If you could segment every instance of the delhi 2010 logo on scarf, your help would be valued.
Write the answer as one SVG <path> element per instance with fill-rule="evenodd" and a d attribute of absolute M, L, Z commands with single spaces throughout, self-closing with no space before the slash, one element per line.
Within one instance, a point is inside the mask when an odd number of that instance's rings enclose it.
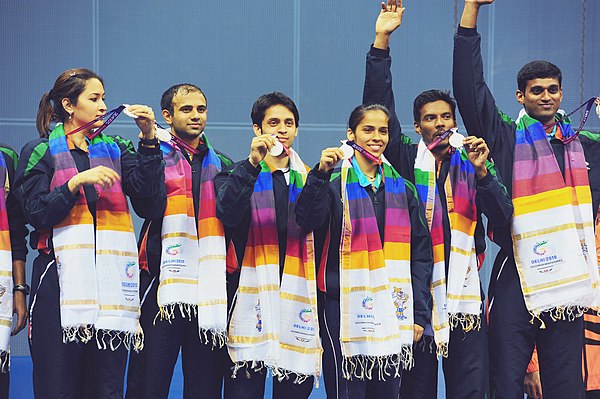
<path fill-rule="evenodd" d="M 165 250 L 165 253 L 172 256 L 175 256 L 179 254 L 181 250 L 180 247 L 183 245 L 181 244 L 171 244 L 173 245 L 168 245 Z"/>

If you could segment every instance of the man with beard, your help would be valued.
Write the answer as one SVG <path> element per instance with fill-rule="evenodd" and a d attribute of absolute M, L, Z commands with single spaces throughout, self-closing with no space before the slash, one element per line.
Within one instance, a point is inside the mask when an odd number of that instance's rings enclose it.
<path fill-rule="evenodd" d="M 485 234 L 481 214 L 485 214 L 490 224 L 502 227 L 509 222 L 513 209 L 505 188 L 500 182 L 493 164 L 488 161 L 489 150 L 482 139 L 470 136 L 454 142 L 458 137 L 447 131 L 456 128 L 455 102 L 446 91 L 427 90 L 415 97 L 413 111 L 415 131 L 422 137 L 417 145 L 402 133 L 395 109 L 389 49 L 390 35 L 400 26 L 404 11 L 401 1 L 393 0 L 384 5 L 377 20 L 375 41 L 367 56 L 363 103 L 376 103 L 385 105 L 391 112 L 389 127 L 390 140 L 384 154 L 400 174 L 415 184 L 425 208 L 433 243 L 434 263 L 431 287 L 433 306 L 430 325 L 426 328 L 424 338 L 416 344 L 414 368 L 402 375 L 401 398 L 437 398 L 437 355 L 442 355 L 447 398 L 483 398 L 487 391 L 487 331 L 483 308 L 484 297 L 480 285 L 478 271 L 482 264 L 485 248 Z M 437 348 L 434 353 L 432 341 Z"/>
<path fill-rule="evenodd" d="M 162 115 L 171 128 L 170 133 L 162 130 L 158 135 L 165 165 L 166 205 L 156 211 L 153 217 L 145 220 L 139 242 L 141 275 L 140 282 L 142 297 L 141 323 L 145 336 L 145 349 L 139 354 L 132 353 L 129 366 L 127 398 L 167 398 L 175 364 L 181 349 L 184 381 L 184 397 L 205 398 L 220 398 L 226 358 L 225 348 L 227 303 L 225 276 L 225 237 L 223 225 L 216 217 L 214 179 L 217 173 L 231 162 L 227 157 L 215 151 L 209 143 L 204 130 L 207 118 L 207 100 L 201 89 L 191 84 L 178 84 L 166 90 L 161 99 Z"/>

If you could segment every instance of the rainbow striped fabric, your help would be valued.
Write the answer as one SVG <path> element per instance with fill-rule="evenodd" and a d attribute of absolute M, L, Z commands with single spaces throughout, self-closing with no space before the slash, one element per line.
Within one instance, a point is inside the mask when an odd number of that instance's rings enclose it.
<path fill-rule="evenodd" d="M 449 240 L 444 236 L 442 206 L 436 182 L 436 160 L 423 141 L 420 140 L 414 169 L 417 190 L 426 210 L 426 215 L 432 239 L 434 263 L 430 288 L 433 300 L 432 323 L 438 355 L 447 356 L 450 328 L 460 324 L 465 332 L 480 328 L 481 299 L 474 235 L 477 220 L 475 171 L 463 147 L 451 154 L 449 171 L 445 183 L 446 201 L 451 233 Z M 448 275 L 445 268 L 445 241 L 449 241 L 450 253 Z"/>
<path fill-rule="evenodd" d="M 53 227 L 52 237 L 59 279 L 61 319 L 64 341 L 88 342 L 95 333 L 100 347 L 115 349 L 121 341 L 139 350 L 143 345 L 143 337 L 139 322 L 139 276 L 136 241 L 128 205 L 120 184 L 116 184 L 106 190 L 97 184 L 98 198 L 96 208 L 96 226 L 87 204 L 83 187 L 68 217 Z M 51 190 L 66 183 L 79 172 L 69 151 L 73 144 L 65 136 L 63 125 L 59 123 L 49 136 L 49 148 L 54 165 L 54 173 L 50 186 Z M 90 168 L 102 165 L 112 169 L 121 174 L 120 149 L 112 137 L 99 134 L 92 139 L 89 145 Z"/>
<path fill-rule="evenodd" d="M 400 374 L 400 367 L 409 368 L 413 363 L 412 350 L 414 318 L 410 255 L 411 229 L 405 182 L 395 170 L 385 161 L 382 165 L 385 181 L 385 216 L 384 241 L 382 245 L 373 205 L 366 190 L 360 184 L 350 161 L 343 160 L 341 175 L 341 188 L 343 207 L 342 234 L 340 246 L 340 336 L 342 355 L 342 371 L 345 378 L 371 379 L 374 364 L 386 365 L 380 368 L 379 380 L 385 379 L 384 370 L 390 365 L 395 371 L 394 377 Z"/>
<path fill-rule="evenodd" d="M 207 342 L 210 336 L 213 345 L 223 346 L 226 338 L 227 304 L 225 273 L 225 237 L 223 225 L 216 217 L 216 202 L 214 188 L 214 179 L 221 169 L 221 159 L 207 141 L 208 151 L 202 160 L 202 170 L 200 180 L 200 204 L 196 221 L 194 209 L 191 166 L 184 157 L 180 149 L 171 143 L 161 142 L 161 148 L 165 162 L 165 181 L 167 193 L 167 204 L 163 219 L 161 235 L 162 245 L 158 301 L 161 317 L 170 320 L 174 317 L 176 308 L 190 317 L 197 314 L 200 335 Z"/>
<path fill-rule="evenodd" d="M 540 122 L 530 117 L 522 110 L 517 123 L 515 157 L 513 171 L 513 192 L 514 214 L 512 225 L 512 234 L 515 259 L 527 308 L 534 317 L 539 317 L 541 312 L 549 312 L 553 319 L 581 316 L 583 308 L 599 304 L 598 283 L 599 279 L 593 223 L 592 202 L 584 153 L 578 138 L 565 145 L 565 167 L 564 180 L 543 126 Z M 574 134 L 570 121 L 566 120 L 558 124 L 564 138 L 569 138 Z"/>
<path fill-rule="evenodd" d="M 272 168 L 264 161 L 260 162 L 261 170 L 258 176 L 251 199 L 251 221 L 248 239 L 243 260 L 236 303 L 230 323 L 228 346 L 230 357 L 235 364 L 234 375 L 241 368 L 251 363 L 253 367 L 268 366 L 280 380 L 295 375 L 295 382 L 299 383 L 311 376 L 318 378 L 321 372 L 321 349 L 317 308 L 317 296 L 313 233 L 304 233 L 296 223 L 294 211 L 296 201 L 306 181 L 307 169 L 295 151 L 290 148 L 290 168 L 287 242 L 283 273 L 280 283 L 279 249 L 272 175 Z"/>
<path fill-rule="evenodd" d="M 10 189 L 7 166 L 2 152 L 0 152 L 0 372 L 4 372 L 8 371 L 9 357 L 9 346 L 12 327 L 13 301 L 12 255 L 11 250 L 10 231 L 6 203 L 6 198 Z"/>

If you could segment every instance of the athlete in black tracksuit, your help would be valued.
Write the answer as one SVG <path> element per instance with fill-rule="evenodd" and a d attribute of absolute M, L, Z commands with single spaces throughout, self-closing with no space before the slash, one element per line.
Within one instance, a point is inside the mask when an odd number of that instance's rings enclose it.
<path fill-rule="evenodd" d="M 448 398 L 480 398 L 488 391 L 487 330 L 482 306 L 482 320 L 481 329 L 465 333 L 460 325 L 452 329 L 450 334 L 448 358 L 442 359 L 446 385 L 446 394 Z M 363 97 L 363 104 L 376 103 L 385 105 L 390 111 L 389 133 L 390 139 L 384 155 L 402 176 L 414 183 L 414 165 L 418 146 L 402 133 L 395 109 L 395 102 L 392 87 L 391 58 L 388 50 L 384 50 L 372 46 L 366 58 L 366 73 Z M 505 188 L 497 177 L 496 172 L 492 169 L 486 176 L 477 181 L 476 203 L 479 214 L 475 232 L 475 245 L 477 255 L 483 254 L 486 248 L 484 227 L 481 216 L 484 213 L 493 226 L 507 226 L 512 216 L 513 206 Z M 437 356 L 425 342 L 420 342 L 415 351 L 415 367 L 405 374 L 402 381 L 401 398 L 437 398 Z M 451 231 L 448 216 L 445 186 L 450 164 L 450 157 L 446 157 L 439 167 L 436 183 L 442 207 L 446 272 L 448 273 Z M 434 333 L 430 329 L 424 333 L 430 336 Z"/>
<path fill-rule="evenodd" d="M 6 178 L 8 183 L 9 191 L 5 198 L 6 210 L 8 219 L 13 270 L 15 266 L 15 262 L 22 262 L 23 271 L 23 276 L 16 276 L 13 272 L 13 283 L 22 285 L 25 284 L 25 268 L 24 263 L 27 255 L 26 238 L 28 231 L 26 224 L 27 223 L 20 205 L 14 193 L 14 188 L 15 168 L 17 161 L 17 153 L 9 147 L 0 143 L 0 156 L 3 156 L 6 167 L 6 176 L 0 176 L 0 183 Z M 9 399 L 9 391 L 10 379 L 8 367 L 0 372 L 0 399 Z M 13 302 L 19 300 L 16 296 L 24 296 L 25 292 L 14 292 Z M 17 280 L 17 278 L 23 278 L 23 280 Z M 26 318 L 25 314 L 22 318 Z M 22 322 L 19 318 L 18 322 Z"/>
<path fill-rule="evenodd" d="M 240 272 L 248 237 L 251 220 L 251 199 L 258 176 L 260 172 L 260 167 L 255 167 L 246 159 L 230 166 L 217 175 L 215 182 L 215 188 L 218 194 L 217 207 L 217 214 L 223 224 L 233 232 L 233 238 L 237 259 L 237 268 L 228 267 L 228 293 L 231 310 L 234 305 L 233 297 L 239 285 Z M 284 175 L 291 172 L 277 169 L 272 172 L 273 186 L 279 253 L 280 279 L 282 275 L 286 253 L 289 198 L 289 186 Z M 238 373 L 237 378 L 233 379 L 230 371 L 225 377 L 225 398 L 253 398 L 262 397 L 265 391 L 265 384 L 266 370 L 257 371 L 249 370 L 243 370 Z M 314 378 L 310 377 L 300 384 L 295 384 L 293 378 L 273 381 L 273 397 L 278 398 L 284 397 L 288 399 L 309 397 L 314 384 Z"/>
<path fill-rule="evenodd" d="M 342 374 L 342 356 L 340 342 L 340 266 L 339 253 L 343 212 L 343 204 L 341 200 L 341 181 L 338 169 L 326 174 L 320 171 L 317 166 L 308 175 L 307 180 L 296 206 L 296 221 L 306 231 L 315 230 L 315 250 L 319 267 L 318 274 L 319 299 L 318 303 L 320 331 L 323 348 L 323 367 L 327 398 L 379 398 L 390 397 L 390 391 L 397 397 L 399 390 L 399 379 L 388 376 L 385 381 L 377 379 L 375 371 L 370 382 L 356 379 L 346 380 Z M 427 228 L 424 210 L 413 185 L 406 181 L 406 193 L 411 226 L 411 273 L 414 302 L 414 323 L 424 328 L 430 322 L 431 304 L 429 289 L 432 267 L 432 256 L 431 239 Z M 385 213 L 385 186 L 383 181 L 376 191 L 367 186 L 366 190 L 373 205 L 382 245 L 384 241 Z M 328 229 L 330 237 L 328 248 L 324 248 Z M 323 251 L 326 251 L 326 260 L 322 262 Z M 331 173 L 339 175 L 330 181 Z"/>
<path fill-rule="evenodd" d="M 583 318 L 554 321 L 546 315 L 541 316 L 547 328 L 541 330 L 539 321 L 530 322 L 531 317 L 525 305 L 514 258 L 510 225 L 493 227 L 494 240 L 501 248 L 494 264 L 490 286 L 489 336 L 490 340 L 490 372 L 497 395 L 510 398 L 522 397 L 525 371 L 531 357 L 535 341 L 538 351 L 544 398 L 578 398 L 582 388 L 581 359 L 581 350 L 583 343 Z M 480 46 L 481 38 L 476 29 L 459 26 L 454 43 L 453 89 L 467 132 L 484 138 L 489 146 L 491 155 L 504 179 L 511 196 L 514 157 L 516 124 L 503 120 L 498 111 L 493 95 L 485 84 Z M 597 210 L 600 203 L 600 145 L 590 133 L 582 132 L 579 137 L 589 166 L 588 174 L 592 191 L 593 209 Z M 564 143 L 560 140 L 553 138 L 550 142 L 561 172 L 564 177 Z"/>
<path fill-rule="evenodd" d="M 157 297 L 159 281 L 162 246 L 161 233 L 166 203 L 166 190 L 163 199 L 159 204 L 148 204 L 132 200 L 135 209 L 139 214 L 148 215 L 143 224 L 138 244 L 141 254 L 145 254 L 147 269 L 141 266 L 140 275 L 140 294 L 142 301 L 140 323 L 145 333 L 145 349 L 137 353 L 131 351 L 126 399 L 164 398 L 168 397 L 175 365 L 181 350 L 184 386 L 183 393 L 185 398 L 213 398 L 220 397 L 227 364 L 227 356 L 225 348 L 213 348 L 211 340 L 207 343 L 202 340 L 199 333 L 197 316 L 183 317 L 179 311 L 174 312 L 174 318 L 169 321 L 156 319 L 159 309 Z M 195 221 L 199 212 L 202 163 L 209 149 L 203 141 L 197 147 L 198 153 L 191 157 L 186 151 L 182 151 L 183 156 L 192 168 L 192 189 Z M 223 159 L 229 160 L 226 156 L 216 151 L 221 160 L 221 169 L 227 166 Z M 162 178 L 164 191 L 164 172 Z M 148 209 L 152 205 L 154 209 Z"/>
<path fill-rule="evenodd" d="M 55 171 L 47 137 L 27 143 L 23 148 L 15 176 L 15 194 L 20 202 L 28 221 L 35 230 L 30 237 L 32 247 L 37 247 L 39 253 L 33 263 L 31 296 L 30 301 L 30 347 L 33 364 L 33 382 L 35 396 L 41 398 L 71 397 L 110 398 L 122 396 L 127 356 L 127 350 L 123 344 L 114 350 L 99 350 L 94 339 L 86 344 L 75 342 L 63 343 L 60 310 L 60 290 L 54 252 L 51 239 L 44 239 L 43 233 L 59 223 L 68 215 L 80 194 L 72 194 L 67 183 L 52 190 L 48 189 Z M 160 177 L 164 170 L 157 140 L 141 140 L 137 154 L 130 140 L 114 137 L 121 151 L 122 191 L 131 198 L 147 204 L 149 210 L 153 210 L 154 200 L 165 196 L 160 187 Z M 89 153 L 76 147 L 69 151 L 79 172 L 90 169 Z M 95 219 L 98 195 L 93 185 L 83 185 L 88 209 Z M 89 382 L 100 378 L 104 382 L 95 385 Z"/>

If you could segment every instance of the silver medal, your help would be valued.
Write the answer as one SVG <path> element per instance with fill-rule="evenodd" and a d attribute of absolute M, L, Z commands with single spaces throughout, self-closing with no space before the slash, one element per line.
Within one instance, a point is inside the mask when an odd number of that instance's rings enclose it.
<path fill-rule="evenodd" d="M 342 150 L 343 154 L 343 159 L 350 159 L 354 154 L 354 150 L 351 146 L 347 144 L 347 140 L 341 140 L 342 145 L 339 148 Z"/>
<path fill-rule="evenodd" d="M 155 132 L 155 136 L 157 137 L 159 141 L 164 142 L 169 142 L 173 139 L 172 138 L 171 134 L 167 130 L 157 127 Z"/>
<path fill-rule="evenodd" d="M 274 157 L 276 157 L 282 154 L 284 150 L 283 145 L 283 144 L 276 139 L 274 144 L 269 152 L 270 155 Z"/>
<path fill-rule="evenodd" d="M 454 148 L 458 148 L 463 147 L 463 142 L 465 138 L 462 134 L 455 132 L 450 136 L 449 140 L 449 144 Z"/>
<path fill-rule="evenodd" d="M 137 118 L 137 115 L 134 114 L 129 111 L 129 107 L 131 107 L 131 105 L 129 104 L 121 104 L 126 107 L 124 108 L 123 113 L 128 116 L 135 119 Z"/>

